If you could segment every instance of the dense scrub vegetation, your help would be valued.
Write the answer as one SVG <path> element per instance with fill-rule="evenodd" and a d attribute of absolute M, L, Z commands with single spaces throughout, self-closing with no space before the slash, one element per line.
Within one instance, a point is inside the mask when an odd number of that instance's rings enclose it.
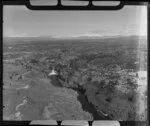
<path fill-rule="evenodd" d="M 135 72 L 139 71 L 140 63 L 138 58 L 139 56 L 139 52 L 143 53 L 145 63 L 142 69 L 145 70 L 147 69 L 147 59 L 145 55 L 147 55 L 146 51 L 145 46 L 139 48 L 138 43 L 138 38 L 134 37 L 128 38 L 118 38 L 99 40 L 91 42 L 67 41 L 63 40 L 55 43 L 53 42 L 34 43 L 31 45 L 35 48 L 32 50 L 25 50 L 28 51 L 32 51 L 32 53 L 22 53 L 22 59 L 18 59 L 15 63 L 27 69 L 28 71 L 37 70 L 43 73 L 46 78 L 53 67 L 59 73 L 58 77 L 63 86 L 69 88 L 78 88 L 86 97 L 88 102 L 94 106 L 98 113 L 106 113 L 111 119 L 118 120 L 137 120 L 141 117 L 142 120 L 145 119 L 145 115 L 138 115 L 136 105 L 137 98 L 139 97 L 139 93 L 137 92 L 138 84 L 137 85 L 138 78 Z M 15 46 L 12 50 L 16 51 Z M 7 58 L 9 54 L 3 57 Z"/>

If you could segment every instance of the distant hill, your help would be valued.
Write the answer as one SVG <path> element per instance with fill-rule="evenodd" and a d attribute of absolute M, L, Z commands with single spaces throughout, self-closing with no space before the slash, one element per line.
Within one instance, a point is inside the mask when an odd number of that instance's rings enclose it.
<path fill-rule="evenodd" d="M 62 38 L 46 37 L 4 37 L 3 39 L 3 43 L 4 45 L 11 44 L 28 44 L 37 42 L 37 43 L 41 42 L 39 43 L 48 42 L 71 42 L 69 41 L 74 42 L 103 42 L 105 41 L 112 42 L 116 41 L 121 42 L 124 40 L 134 40 L 138 42 L 139 38 L 141 40 L 147 40 L 146 36 L 134 36 L 136 35 L 130 36 L 121 36 L 117 35 L 119 36 L 106 36 L 108 37 L 104 36 L 99 37 L 97 36 L 86 36 L 74 37 Z"/>

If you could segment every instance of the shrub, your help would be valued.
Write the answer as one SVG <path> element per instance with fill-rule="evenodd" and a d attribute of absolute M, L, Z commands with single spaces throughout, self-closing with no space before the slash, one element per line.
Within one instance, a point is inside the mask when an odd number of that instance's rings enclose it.
<path fill-rule="evenodd" d="M 30 63 L 34 64 L 38 64 L 39 62 L 39 61 L 35 59 L 31 59 L 30 62 Z"/>
<path fill-rule="evenodd" d="M 111 102 L 112 101 L 112 97 L 110 96 L 109 95 L 107 99 L 106 97 L 106 101 L 108 102 Z"/>

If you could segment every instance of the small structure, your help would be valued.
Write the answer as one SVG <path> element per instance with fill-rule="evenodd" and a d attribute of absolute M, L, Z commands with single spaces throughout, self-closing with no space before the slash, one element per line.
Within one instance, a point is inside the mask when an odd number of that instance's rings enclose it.
<path fill-rule="evenodd" d="M 55 86 L 62 87 L 62 85 L 59 80 L 58 76 L 58 72 L 53 69 L 52 70 L 48 75 L 50 79 L 52 84 Z"/>
<path fill-rule="evenodd" d="M 52 70 L 48 75 L 48 76 L 57 75 L 59 74 L 53 69 Z"/>

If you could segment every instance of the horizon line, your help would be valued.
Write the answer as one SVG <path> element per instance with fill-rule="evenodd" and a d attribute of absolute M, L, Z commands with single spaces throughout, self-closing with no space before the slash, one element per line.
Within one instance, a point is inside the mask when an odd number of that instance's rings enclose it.
<path fill-rule="evenodd" d="M 74 36 L 76 35 L 66 36 L 50 36 L 52 35 L 48 36 L 3 36 L 3 38 L 49 38 L 58 39 L 62 39 L 65 38 L 63 39 L 67 38 L 65 39 L 70 38 L 78 38 L 87 37 L 88 38 L 93 37 L 97 38 L 112 37 L 119 37 L 117 36 L 123 37 L 136 36 L 147 37 L 147 35 L 134 34 L 130 35 L 132 34 L 126 35 L 121 35 L 118 34 L 114 35 L 101 35 L 97 36 L 99 35 L 96 36 L 92 35 L 94 36 L 90 35 L 89 36 L 87 35 L 82 35 Z"/>

